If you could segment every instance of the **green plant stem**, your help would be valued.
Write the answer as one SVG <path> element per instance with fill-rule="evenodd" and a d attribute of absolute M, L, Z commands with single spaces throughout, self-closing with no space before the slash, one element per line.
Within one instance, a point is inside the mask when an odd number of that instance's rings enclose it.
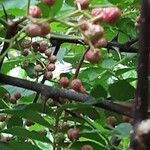
<path fill-rule="evenodd" d="M 78 77 L 80 70 L 81 67 L 84 60 L 84 58 L 89 49 L 89 46 L 84 52 L 82 55 L 76 68 L 75 75 L 74 73 L 73 79 L 76 79 Z"/>
<path fill-rule="evenodd" d="M 30 7 L 31 1 L 32 0 L 28 0 L 27 11 L 26 9 L 26 14 L 28 17 Z"/>

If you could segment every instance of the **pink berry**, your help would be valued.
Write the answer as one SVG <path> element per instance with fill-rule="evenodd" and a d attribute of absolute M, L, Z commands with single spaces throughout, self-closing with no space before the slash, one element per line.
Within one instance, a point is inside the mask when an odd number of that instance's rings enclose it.
<path fill-rule="evenodd" d="M 76 128 L 72 128 L 68 130 L 67 135 L 68 137 L 71 141 L 76 140 L 79 138 L 80 134 L 80 130 Z"/>
<path fill-rule="evenodd" d="M 118 9 L 120 8 L 114 7 L 107 7 L 109 8 L 105 8 L 103 12 L 103 21 L 110 24 L 114 23 L 120 18 L 121 14 L 120 10 Z"/>
<path fill-rule="evenodd" d="M 90 50 L 88 51 L 85 56 L 85 59 L 91 63 L 98 63 L 100 59 L 101 55 L 99 49 L 94 50 L 96 51 Z"/>
<path fill-rule="evenodd" d="M 73 81 L 72 79 L 70 86 L 73 90 L 78 91 L 80 91 L 80 89 L 82 85 L 81 81 L 78 79 L 74 79 Z"/>
<path fill-rule="evenodd" d="M 69 79 L 66 77 L 61 77 L 60 81 L 59 82 L 61 87 L 66 88 L 69 86 Z"/>
<path fill-rule="evenodd" d="M 40 8 L 37 6 L 31 6 L 29 10 L 29 15 L 32 17 L 37 18 L 41 17 L 42 13 Z"/>

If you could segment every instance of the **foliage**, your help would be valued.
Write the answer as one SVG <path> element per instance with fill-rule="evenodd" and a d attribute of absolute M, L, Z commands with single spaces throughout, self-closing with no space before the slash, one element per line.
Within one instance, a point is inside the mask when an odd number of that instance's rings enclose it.
<path fill-rule="evenodd" d="M 17 150 L 22 149 L 42 150 L 61 149 L 66 149 L 79 150 L 85 144 L 91 145 L 95 149 L 107 150 L 113 147 L 112 138 L 116 137 L 120 141 L 115 149 L 128 150 L 130 134 L 132 129 L 132 124 L 124 122 L 121 115 L 95 107 L 88 103 L 70 102 L 66 100 L 62 103 L 56 102 L 61 98 L 48 99 L 44 113 L 42 110 L 42 99 L 40 95 L 38 98 L 38 103 L 32 103 L 37 93 L 26 89 L 5 85 L 0 85 L 0 116 L 6 116 L 6 120 L 0 123 L 0 132 L 1 138 L 0 147 L 4 150 L 9 150 L 13 149 Z M 27 15 L 28 9 L 28 5 L 36 5 L 42 10 L 42 18 L 33 19 L 29 17 L 19 25 L 19 31 L 13 38 L 9 39 L 10 45 L 6 51 L 8 52 L 8 59 L 6 56 L 1 69 L 1 73 L 36 82 L 41 82 L 43 77 L 43 72 L 36 72 L 35 67 L 38 63 L 44 68 L 50 62 L 44 53 L 35 51 L 29 42 L 29 53 L 26 57 L 22 55 L 24 43 L 26 41 L 42 43 L 44 41 L 48 43 L 48 47 L 53 53 L 55 50 L 55 39 L 66 40 L 83 40 L 83 36 L 79 28 L 77 20 L 82 17 L 92 21 L 92 17 L 90 13 L 93 8 L 99 7 L 106 8 L 104 7 L 117 6 L 121 11 L 121 18 L 114 24 L 101 23 L 104 29 L 104 34 L 108 42 L 115 42 L 119 44 L 123 44 L 138 37 L 138 28 L 134 26 L 136 18 L 139 14 L 139 2 L 136 0 L 91 0 L 89 9 L 81 11 L 80 12 L 72 0 L 56 0 L 55 4 L 51 7 L 47 6 L 40 0 L 26 0 L 22 1 L 18 0 L 1 0 L 0 2 L 4 7 L 10 19 L 15 20 Z M 92 64 L 85 60 L 83 62 L 78 75 L 77 75 L 85 89 L 87 94 L 96 98 L 96 102 L 100 102 L 107 99 L 120 103 L 129 103 L 134 99 L 137 75 L 136 73 L 137 61 L 137 57 L 136 53 L 125 52 L 122 48 L 120 53 L 116 47 L 110 48 L 105 47 L 101 48 L 101 56 L 100 61 L 96 64 Z M 56 69 L 53 72 L 53 78 L 45 82 L 47 85 L 60 88 L 59 81 L 61 76 L 67 76 L 70 81 L 74 78 L 77 66 L 81 57 L 88 46 L 78 43 L 64 42 L 61 46 L 57 55 L 57 61 L 55 64 Z M 27 24 L 35 21 L 41 22 L 45 21 L 49 23 L 51 30 L 51 34 L 43 37 L 36 37 L 30 38 L 25 33 L 25 28 Z M 5 36 L 7 32 L 6 17 L 2 5 L 0 5 L 0 50 L 6 40 Z M 67 138 L 67 131 L 71 128 L 78 128 L 80 131 L 80 139 L 72 141 Z M 17 91 L 22 94 L 18 101 L 13 105 L 8 97 L 13 97 Z M 114 127 L 107 123 L 107 116 L 115 116 L 116 120 Z M 27 126 L 26 121 L 31 119 L 34 124 Z M 118 33 L 118 38 L 116 42 L 114 40 Z M 137 49 L 137 42 L 133 45 Z M 10 139 L 5 140 L 9 135 Z M 1 60 L 4 55 L 1 55 L 0 58 Z"/>

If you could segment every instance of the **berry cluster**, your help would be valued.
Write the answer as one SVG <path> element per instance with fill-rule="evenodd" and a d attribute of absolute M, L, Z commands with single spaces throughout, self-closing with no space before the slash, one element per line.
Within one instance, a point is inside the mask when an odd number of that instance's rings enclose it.
<path fill-rule="evenodd" d="M 44 23 L 29 23 L 25 28 L 25 33 L 30 37 L 45 36 L 50 33 L 50 27 L 48 23 L 46 22 L 42 22 Z"/>
<path fill-rule="evenodd" d="M 78 79 L 74 79 L 70 82 L 72 83 L 69 83 L 69 79 L 66 77 L 61 77 L 59 82 L 61 87 L 66 88 L 70 85 L 70 88 L 77 92 L 83 93 L 84 94 L 85 93 L 85 89 L 82 84 L 82 82 Z"/>
<path fill-rule="evenodd" d="M 18 92 L 17 92 L 9 98 L 9 102 L 12 104 L 16 104 L 19 99 L 21 98 L 21 94 Z"/>
<path fill-rule="evenodd" d="M 26 32 L 27 36 L 32 37 L 42 36 L 41 37 L 45 36 L 50 33 L 50 27 L 48 23 L 46 22 L 40 22 L 42 23 L 37 22 L 34 20 L 34 23 L 28 23 L 30 24 L 26 25 L 25 30 L 25 34 Z M 40 18 L 42 16 L 42 12 L 40 8 L 37 6 L 31 6 L 29 10 L 29 11 L 28 15 L 32 18 L 34 18 L 30 20 L 32 20 L 35 18 Z M 43 3 L 49 6 L 49 7 L 53 5 L 54 5 L 55 1 L 56 0 L 43 0 Z"/>
<path fill-rule="evenodd" d="M 90 48 L 88 52 L 86 53 L 85 58 L 85 59 L 91 63 L 98 63 L 100 59 L 101 55 L 100 50 L 99 51 L 98 46 L 99 48 L 101 47 L 105 47 L 107 45 L 107 41 L 104 36 L 104 30 L 102 26 L 101 25 L 92 23 L 88 21 L 82 20 L 80 22 L 79 20 L 80 28 L 80 29 L 84 37 L 85 44 L 86 43 L 90 45 Z"/>
<path fill-rule="evenodd" d="M 110 24 L 114 23 L 120 18 L 121 14 L 121 13 L 118 7 L 109 7 L 105 8 L 96 8 L 91 11 L 92 18 L 93 17 L 97 17 L 101 20 L 98 21 L 102 21 L 107 23 Z"/>
<path fill-rule="evenodd" d="M 43 42 L 40 43 L 40 44 L 36 42 L 33 42 L 32 44 L 32 48 L 35 49 L 33 50 L 37 52 L 38 50 L 41 54 L 42 53 L 46 56 L 49 61 L 45 68 L 40 64 L 35 65 L 34 69 L 37 73 L 44 72 L 44 75 L 45 79 L 49 80 L 52 79 L 53 75 L 52 73 L 55 69 L 55 63 L 57 59 L 56 56 L 52 55 L 51 51 L 48 46 L 48 43 L 43 41 Z"/>
<path fill-rule="evenodd" d="M 110 24 L 114 23 L 120 18 L 121 14 L 120 10 L 116 7 L 109 7 L 107 8 L 96 8 L 91 11 L 91 15 L 93 19 L 93 21 L 91 22 L 84 20 L 83 19 L 79 20 L 80 31 L 81 31 L 84 37 L 83 36 L 85 43 L 86 43 L 90 46 L 90 50 L 86 53 L 85 58 L 85 59 L 91 63 L 98 63 L 100 59 L 101 55 L 100 51 L 98 48 L 106 47 L 107 45 L 107 41 L 105 37 L 104 36 L 104 30 L 100 23 L 102 22 L 102 21 L 107 23 Z"/>

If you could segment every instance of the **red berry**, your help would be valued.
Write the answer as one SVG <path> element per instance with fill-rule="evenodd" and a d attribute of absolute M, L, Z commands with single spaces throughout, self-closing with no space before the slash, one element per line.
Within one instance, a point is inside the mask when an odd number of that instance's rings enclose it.
<path fill-rule="evenodd" d="M 55 1 L 56 0 L 43 0 L 43 4 L 44 3 L 50 7 L 50 6 L 54 5 Z"/>
<path fill-rule="evenodd" d="M 106 47 L 108 43 L 106 39 L 106 38 L 103 37 L 101 38 L 100 39 L 96 41 L 95 40 L 93 44 L 95 48 L 97 48 Z"/>
<path fill-rule="evenodd" d="M 51 50 L 47 49 L 45 52 L 45 55 L 48 57 L 52 56 L 51 55 Z"/>
<path fill-rule="evenodd" d="M 17 100 L 21 98 L 21 94 L 18 92 L 17 91 L 14 95 L 14 96 L 16 99 Z"/>
<path fill-rule="evenodd" d="M 49 60 L 51 63 L 55 63 L 57 59 L 58 58 L 54 55 L 51 55 L 51 58 L 50 56 Z"/>
<path fill-rule="evenodd" d="M 96 24 L 88 23 L 88 29 L 86 30 L 84 34 L 85 34 L 88 39 L 92 41 L 96 41 L 97 40 L 103 36 L 104 30 L 102 26 Z"/>
<path fill-rule="evenodd" d="M 75 0 L 76 5 L 78 3 L 79 3 L 81 7 L 81 9 L 87 9 L 89 6 L 89 2 L 90 4 L 89 0 Z"/>
<path fill-rule="evenodd" d="M 35 24 L 31 23 L 27 25 L 25 29 L 25 33 L 30 37 L 42 36 L 46 36 L 49 32 L 50 34 L 50 28 L 48 23 L 45 22 L 40 24 Z"/>
<path fill-rule="evenodd" d="M 55 69 L 55 65 L 53 63 L 49 63 L 51 64 L 48 64 L 47 69 L 49 71 L 54 71 Z"/>
<path fill-rule="evenodd" d="M 34 66 L 34 70 L 37 72 L 42 72 L 43 71 L 43 67 L 39 64 L 38 64 Z"/>
<path fill-rule="evenodd" d="M 21 52 L 21 53 L 23 56 L 27 56 L 29 54 L 29 50 L 27 49 L 23 49 Z"/>
<path fill-rule="evenodd" d="M 41 17 L 42 13 L 41 14 L 41 9 L 37 6 L 31 6 L 29 10 L 29 15 L 32 17 L 37 18 Z"/>
<path fill-rule="evenodd" d="M 45 22 L 41 24 L 41 36 L 45 36 L 50 33 L 50 27 L 48 23 L 46 22 Z"/>
<path fill-rule="evenodd" d="M 68 130 L 67 135 L 68 137 L 71 141 L 76 140 L 79 138 L 80 134 L 80 130 L 76 128 L 72 128 Z"/>
<path fill-rule="evenodd" d="M 101 16 L 103 16 L 103 8 L 95 8 L 93 9 L 92 9 L 91 13 L 92 17 L 96 17 L 100 15 Z"/>
<path fill-rule="evenodd" d="M 133 119 L 127 116 L 123 115 L 122 117 L 123 121 L 127 123 L 131 123 L 133 120 Z"/>
<path fill-rule="evenodd" d="M 80 88 L 79 92 L 83 94 L 85 94 L 85 90 L 86 91 L 84 87 L 83 88 L 83 84 Z"/>
<path fill-rule="evenodd" d="M 66 88 L 69 86 L 69 79 L 66 77 L 61 77 L 60 81 L 59 82 L 61 87 Z"/>
<path fill-rule="evenodd" d="M 4 122 L 5 121 L 7 117 L 3 115 L 0 115 L 0 122 Z"/>
<path fill-rule="evenodd" d="M 88 145 L 83 145 L 85 146 L 82 146 L 81 150 L 93 150 L 92 146 Z"/>
<path fill-rule="evenodd" d="M 99 17 L 98 21 L 97 19 L 95 23 L 100 23 L 98 22 L 102 21 L 103 15 L 103 8 L 94 8 L 91 12 L 92 17 Z"/>
<path fill-rule="evenodd" d="M 53 75 L 51 71 L 46 71 L 44 75 L 45 79 L 48 80 L 52 79 Z"/>
<path fill-rule="evenodd" d="M 78 23 L 80 27 L 81 30 L 84 31 L 88 29 L 88 22 L 86 20 L 82 19 L 80 19 Z"/>
<path fill-rule="evenodd" d="M 12 104 L 16 104 L 17 103 L 17 99 L 13 96 L 11 96 L 9 100 L 10 103 Z"/>
<path fill-rule="evenodd" d="M 110 116 L 106 119 L 106 123 L 111 126 L 114 126 L 115 125 L 117 121 L 115 117 L 114 116 Z"/>
<path fill-rule="evenodd" d="M 25 28 L 25 33 L 30 37 L 34 37 L 42 35 L 41 34 L 41 26 L 38 24 L 29 23 Z"/>
<path fill-rule="evenodd" d="M 33 42 L 32 44 L 32 48 L 36 51 L 38 51 L 40 46 L 40 44 L 36 42 Z"/>
<path fill-rule="evenodd" d="M 48 49 L 48 43 L 47 42 L 43 42 L 40 44 L 39 50 L 42 54 L 43 53 Z"/>
<path fill-rule="evenodd" d="M 78 79 L 74 79 L 73 81 L 72 79 L 70 86 L 73 90 L 78 91 L 80 91 L 80 89 L 82 85 L 81 81 Z"/>
<path fill-rule="evenodd" d="M 88 51 L 85 56 L 85 59 L 91 63 L 98 63 L 100 59 L 101 55 L 99 49 L 94 50 L 96 51 L 90 50 Z"/>
<path fill-rule="evenodd" d="M 103 14 L 103 21 L 107 23 L 111 23 L 110 24 L 115 22 L 120 18 L 121 14 L 120 10 L 116 7 L 107 7 L 109 8 L 105 8 Z"/>
<path fill-rule="evenodd" d="M 25 125 L 29 127 L 35 124 L 32 120 L 26 120 Z"/>

